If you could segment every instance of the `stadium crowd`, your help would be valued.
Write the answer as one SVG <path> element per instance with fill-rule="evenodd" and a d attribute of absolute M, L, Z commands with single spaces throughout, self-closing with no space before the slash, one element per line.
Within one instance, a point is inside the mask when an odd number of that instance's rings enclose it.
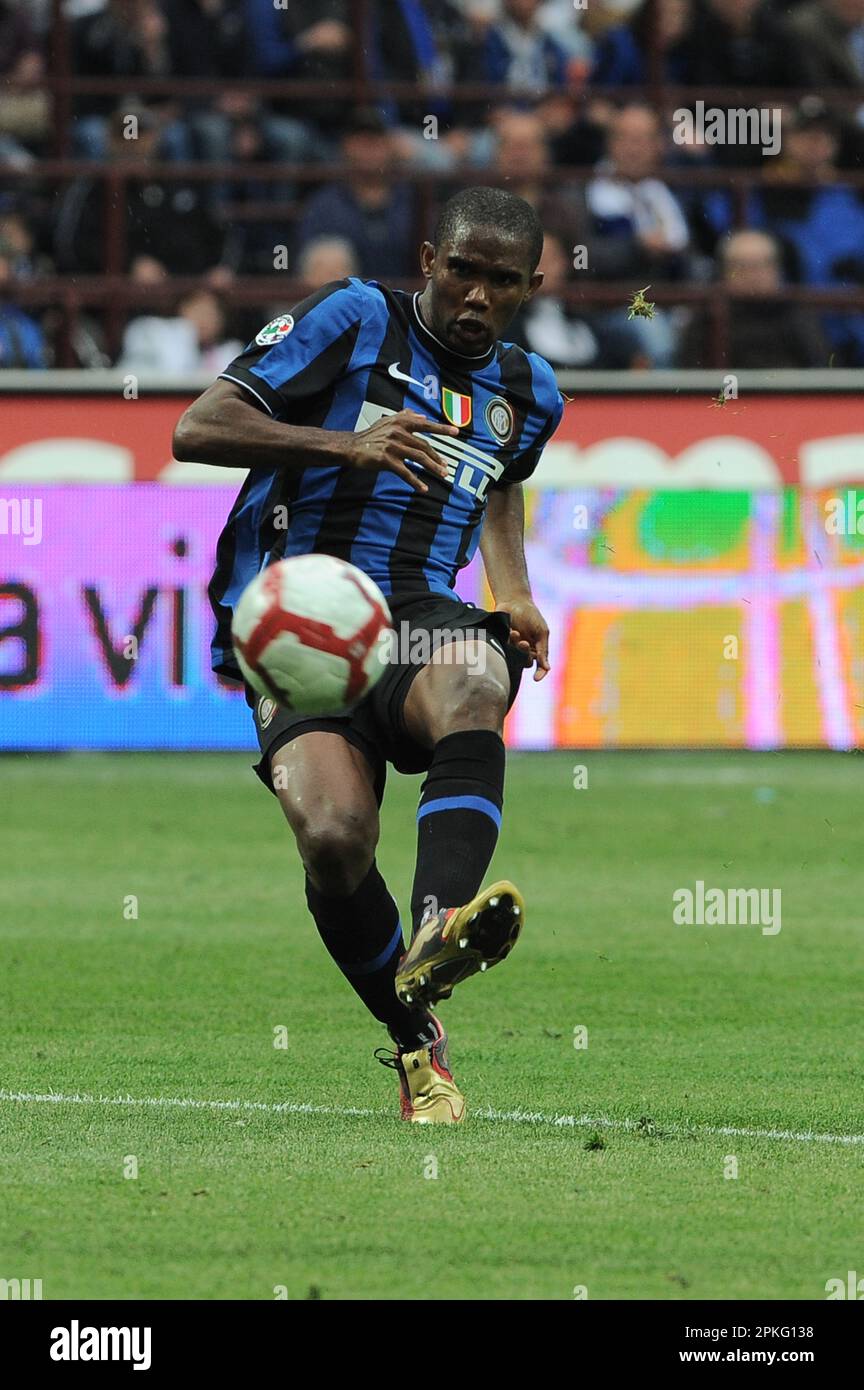
<path fill-rule="evenodd" d="M 817 310 L 785 299 L 784 285 L 854 290 L 864 285 L 864 188 L 857 186 L 864 135 L 864 0 L 540 0 L 367 0 L 360 11 L 348 0 L 64 0 L 64 43 L 59 45 L 53 0 L 0 0 L 0 367 L 42 367 L 56 361 L 52 312 L 21 307 L 15 289 L 43 275 L 90 276 L 105 270 L 106 171 L 138 169 L 125 187 L 124 273 L 142 287 L 178 276 L 201 277 L 170 317 L 131 315 L 121 343 L 111 345 L 95 312 L 87 310 L 75 340 L 80 364 L 146 366 L 172 371 L 220 368 L 262 318 L 234 304 L 229 290 L 238 278 L 284 272 L 310 289 L 344 274 L 410 280 L 417 276 L 418 188 L 432 180 L 432 207 L 465 183 L 503 182 L 536 205 L 546 229 L 544 290 L 514 326 L 513 337 L 562 368 L 696 366 L 711 362 L 712 317 L 704 306 L 667 302 L 650 318 L 629 318 L 626 302 L 579 304 L 578 292 L 586 283 L 681 288 L 716 284 L 730 289 L 727 364 L 734 367 L 864 366 L 864 315 L 843 309 Z M 735 89 L 741 107 L 761 104 L 747 90 L 787 89 L 777 150 L 764 154 L 764 143 L 710 143 L 699 130 L 682 135 L 679 98 L 666 107 L 642 89 L 658 81 L 690 88 L 686 110 L 714 86 Z M 50 181 L 39 166 L 58 151 L 49 70 L 58 61 L 82 78 L 118 78 L 129 85 L 124 95 L 75 93 L 68 139 L 70 158 L 87 162 L 76 177 Z M 142 96 L 135 84 L 149 78 L 213 80 L 215 95 Z M 252 95 L 229 84 L 249 77 L 321 83 L 317 94 Z M 230 176 L 203 180 L 143 172 L 146 165 L 228 164 Z M 412 82 L 414 96 L 375 100 L 375 82 Z M 251 178 L 257 164 L 291 165 L 295 175 L 264 182 Z M 361 105 L 345 94 L 362 65 L 371 96 Z M 334 165 L 349 170 L 344 179 L 314 177 Z M 743 197 L 736 196 L 735 171 L 747 176 Z M 353 26 L 361 11 L 369 22 L 362 37 Z"/>

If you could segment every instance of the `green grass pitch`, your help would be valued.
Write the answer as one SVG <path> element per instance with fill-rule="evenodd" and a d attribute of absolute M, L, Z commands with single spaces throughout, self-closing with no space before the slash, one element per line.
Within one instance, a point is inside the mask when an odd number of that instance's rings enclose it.
<path fill-rule="evenodd" d="M 0 1278 L 42 1278 L 44 1298 L 194 1299 L 421 1298 L 570 1300 L 582 1288 L 590 1299 L 825 1299 L 825 1282 L 860 1267 L 864 1116 L 861 1104 L 861 760 L 854 755 L 619 754 L 511 755 L 503 835 L 491 873 L 514 878 L 528 898 L 527 928 L 511 960 L 460 987 L 441 1011 L 472 1118 L 460 1129 L 416 1127 L 399 1123 L 395 1078 L 371 1056 L 386 1039 L 330 963 L 306 914 L 296 853 L 277 809 L 239 756 L 65 756 L 5 759 L 0 996 L 5 1034 L 0 1096 Z M 700 879 L 708 886 L 781 888 L 783 930 L 771 937 L 752 926 L 675 926 L 672 893 Z M 401 903 L 408 902 L 418 780 L 390 776 L 379 861 Z M 119 1100 L 234 1102 L 232 1106 L 104 1103 Z M 573 764 L 587 767 L 588 787 L 574 789 Z M 123 914 L 130 895 L 138 897 L 138 919 Z"/>

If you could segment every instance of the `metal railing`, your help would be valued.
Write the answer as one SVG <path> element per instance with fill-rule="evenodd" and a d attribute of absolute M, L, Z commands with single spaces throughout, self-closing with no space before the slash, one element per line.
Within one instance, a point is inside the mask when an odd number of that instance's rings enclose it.
<path fill-rule="evenodd" d="M 17 285 L 15 298 L 23 307 L 54 310 L 59 317 L 56 366 L 67 369 L 78 365 L 73 345 L 75 321 L 82 312 L 93 311 L 103 316 L 113 357 L 118 354 L 124 325 L 131 312 L 170 313 L 181 296 L 201 286 L 199 277 L 172 277 L 158 284 L 141 285 L 124 276 L 110 275 L 86 277 L 47 277 Z M 661 307 L 681 305 L 703 311 L 708 317 L 713 348 L 706 366 L 734 369 L 735 363 L 728 360 L 732 305 L 739 297 L 726 286 L 685 284 L 651 287 L 651 299 Z M 295 277 L 277 275 L 239 278 L 219 293 L 229 308 L 246 309 L 259 305 L 265 311 L 288 308 L 309 292 L 307 286 Z M 817 289 L 787 285 L 778 296 L 764 296 L 766 303 L 778 300 L 814 309 L 864 313 L 864 290 Z M 589 311 L 628 306 L 636 285 L 629 282 L 594 282 L 566 290 L 562 296 L 575 310 Z M 410 290 L 421 288 L 422 281 L 387 279 L 389 285 Z"/>

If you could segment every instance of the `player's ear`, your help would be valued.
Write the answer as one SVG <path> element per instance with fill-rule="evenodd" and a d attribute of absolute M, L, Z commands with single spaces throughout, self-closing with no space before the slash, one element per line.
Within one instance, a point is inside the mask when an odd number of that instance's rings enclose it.
<path fill-rule="evenodd" d="M 425 278 L 431 278 L 435 256 L 435 249 L 431 242 L 425 241 L 421 244 L 420 255 L 421 270 Z"/>
<path fill-rule="evenodd" d="M 523 302 L 525 302 L 533 297 L 543 284 L 545 277 L 543 272 L 539 271 L 535 271 L 529 281 L 529 285 Z"/>

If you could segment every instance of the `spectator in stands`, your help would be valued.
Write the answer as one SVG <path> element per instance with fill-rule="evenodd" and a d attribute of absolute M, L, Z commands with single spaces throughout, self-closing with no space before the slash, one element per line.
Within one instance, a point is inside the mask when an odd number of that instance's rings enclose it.
<path fill-rule="evenodd" d="M 588 269 L 593 276 L 632 283 L 634 290 L 659 281 L 679 278 L 685 271 L 689 232 L 679 204 L 667 186 L 655 175 L 664 151 L 658 117 L 650 107 L 633 103 L 616 114 L 610 129 L 607 157 L 599 165 L 585 192 L 591 232 L 588 243 Z M 607 314 L 603 327 L 619 339 L 627 362 L 642 360 L 653 366 L 669 366 L 674 350 L 674 335 L 669 317 L 658 309 L 651 319 L 639 317 L 628 321 L 626 308 Z"/>
<path fill-rule="evenodd" d="M 837 161 L 838 119 L 820 96 L 810 95 L 804 97 L 793 110 L 785 109 L 782 118 L 782 145 L 780 155 L 767 166 L 763 186 L 778 208 L 786 201 L 791 207 L 795 201 L 793 190 L 798 187 L 809 188 L 838 183 Z M 787 188 L 789 192 L 788 199 L 784 192 Z"/>
<path fill-rule="evenodd" d="M 550 146 L 542 118 L 538 113 L 502 107 L 493 113 L 492 127 L 497 135 L 493 162 L 498 179 L 508 179 L 508 187 L 535 207 L 545 231 L 561 238 L 568 244 L 584 239 L 585 231 L 584 200 L 580 199 L 578 191 L 560 187 L 560 181 L 545 179 L 551 168 Z"/>
<path fill-rule="evenodd" d="M 41 273 L 50 273 L 52 267 L 49 261 L 37 252 L 35 229 L 27 216 L 15 204 L 0 210 L 0 239 L 4 246 L 4 254 L 9 262 L 12 276 L 18 281 L 30 279 Z"/>
<path fill-rule="evenodd" d="M 801 102 L 783 135 L 783 154 L 771 171 L 774 176 L 750 199 L 749 222 L 772 232 L 785 243 L 790 277 L 810 286 L 864 286 L 864 203 L 861 192 L 839 183 L 837 170 L 838 128 L 836 119 L 819 98 L 810 96 Z M 839 363 L 864 366 L 864 321 L 861 316 L 831 312 L 822 321 Z"/>
<path fill-rule="evenodd" d="M 341 237 L 325 236 L 309 242 L 298 260 L 297 274 L 308 294 L 333 281 L 358 275 L 356 257 L 350 242 Z"/>
<path fill-rule="evenodd" d="M 50 28 L 53 15 L 53 0 L 18 0 L 19 5 L 27 9 L 35 31 L 42 38 Z M 72 11 L 81 0 L 66 0 L 64 11 L 68 18 L 72 17 Z M 102 7 L 106 0 L 85 0 L 85 3 Z"/>
<path fill-rule="evenodd" d="M 208 274 L 211 283 L 224 283 L 227 268 L 225 262 L 225 235 L 208 210 L 205 192 L 199 184 L 156 180 L 138 176 L 126 183 L 126 251 L 124 269 L 140 282 L 156 282 L 167 274 L 188 275 Z M 55 236 L 55 259 L 61 271 L 95 273 L 104 270 L 106 259 L 104 240 L 106 186 L 103 180 L 80 179 L 70 186 L 61 201 Z M 130 173 L 153 160 L 159 134 L 158 123 L 150 111 L 118 111 L 112 120 L 108 163 L 131 165 Z M 127 138 L 129 118 L 134 115 L 137 122 L 136 138 Z"/>
<path fill-rule="evenodd" d="M 486 44 L 494 21 L 501 18 L 499 6 L 502 0 L 451 0 L 462 17 L 461 23 L 455 28 L 449 55 L 453 70 L 453 81 L 458 86 L 487 82 Z M 482 127 L 489 111 L 486 103 L 459 95 L 453 106 L 451 114 L 453 125 L 459 128 L 452 133 L 464 136 L 467 130 Z M 429 153 L 424 163 L 431 165 L 435 156 Z"/>
<path fill-rule="evenodd" d="M 807 217 L 818 185 L 837 183 L 839 121 L 819 96 L 811 95 L 803 98 L 796 108 L 783 108 L 781 115 L 781 154 L 765 162 L 762 186 L 746 195 L 744 221 L 749 225 L 765 226 L 769 219 L 786 218 L 797 221 Z M 734 201 L 729 189 L 712 189 L 702 193 L 691 189 L 688 199 L 713 247 L 720 237 L 732 229 Z M 786 252 L 787 268 L 792 279 L 800 279 L 802 271 L 791 245 Z M 836 201 L 856 203 L 847 191 Z M 692 162 L 696 151 L 688 150 Z"/>
<path fill-rule="evenodd" d="M 308 191 L 309 183 L 282 178 L 277 182 L 258 179 L 253 176 L 257 165 L 278 163 L 330 162 L 321 138 L 291 118 L 273 115 L 239 93 L 232 93 L 221 100 L 222 111 L 229 117 L 223 135 L 222 158 L 234 163 L 236 174 L 224 184 L 220 183 L 216 189 L 218 204 L 235 204 L 222 212 L 230 214 L 228 240 L 229 258 L 242 274 L 272 274 L 275 269 L 284 269 L 285 245 L 292 240 L 300 198 Z M 248 214 L 237 208 L 236 204 L 251 204 Z M 272 218 L 268 213 L 268 204 L 273 206 Z M 290 230 L 286 231 L 286 208 Z"/>
<path fill-rule="evenodd" d="M 291 18 L 284 4 L 255 0 L 162 0 L 168 24 L 172 69 L 177 75 L 228 78 L 252 75 L 306 77 L 311 75 L 300 70 L 303 45 L 328 47 L 328 27 L 312 24 L 308 34 L 301 33 L 297 44 L 285 40 Z M 332 153 L 331 143 L 318 136 L 309 120 L 287 111 L 302 110 L 304 103 L 276 103 L 279 109 L 246 93 L 232 91 L 188 108 L 188 127 L 172 127 L 170 157 L 217 159 L 223 158 L 230 142 L 230 126 L 239 122 L 256 122 L 271 158 L 292 163 L 327 159 Z M 308 24 L 311 5 L 293 6 L 300 31 Z M 338 31 L 343 39 L 348 31 L 344 27 Z M 184 139 L 190 142 L 191 148 L 181 146 Z M 306 102 L 308 116 L 314 107 Z"/>
<path fill-rule="evenodd" d="M 351 244 L 342 237 L 324 236 L 308 243 L 297 261 L 295 269 L 296 277 L 301 283 L 299 290 L 291 298 L 273 302 L 262 314 L 257 311 L 254 319 L 250 318 L 249 339 L 255 336 L 263 323 L 290 311 L 300 298 L 313 293 L 326 284 L 358 274 L 356 258 Z"/>
<path fill-rule="evenodd" d="M 249 71 L 243 0 L 159 0 L 166 23 L 166 39 L 171 75 L 178 77 L 224 79 L 243 77 Z M 237 96 L 186 99 L 183 104 L 182 118 L 167 131 L 163 141 L 164 153 L 170 158 L 186 160 L 199 158 L 216 161 L 225 158 L 232 110 Z M 241 102 L 245 109 L 253 110 L 255 101 L 243 95 Z"/>
<path fill-rule="evenodd" d="M 587 72 L 593 41 L 587 29 L 586 4 L 581 0 L 581 9 L 571 0 L 540 0 L 536 8 L 536 24 L 539 29 L 549 35 L 567 56 L 570 76 Z M 451 0 L 452 5 L 463 15 L 469 26 L 471 42 L 478 48 L 483 48 L 490 31 L 505 19 L 505 0 Z M 600 0 L 592 0 L 592 6 L 596 8 Z"/>
<path fill-rule="evenodd" d="M 277 265 L 284 269 L 286 237 L 284 205 L 296 199 L 295 184 L 260 181 L 253 177 L 256 165 L 273 163 L 280 157 L 277 148 L 269 142 L 268 119 L 255 109 L 247 113 L 242 102 L 238 107 L 238 114 L 227 126 L 222 157 L 234 163 L 236 176 L 219 185 L 217 191 L 219 202 L 228 206 L 230 217 L 228 237 L 229 248 L 228 257 L 240 274 L 272 274 Z M 252 204 L 249 217 L 238 205 Z M 272 217 L 262 215 L 272 203 Z"/>
<path fill-rule="evenodd" d="M 164 77 L 170 74 L 170 55 L 167 40 L 167 23 L 155 0 L 107 0 L 104 10 L 78 18 L 71 25 L 72 64 L 76 75 L 83 77 L 121 77 L 130 79 L 130 89 L 134 90 L 134 79 L 140 77 Z M 110 115 L 119 102 L 115 95 L 89 95 L 75 99 L 75 152 L 88 159 L 105 159 L 108 152 Z"/>
<path fill-rule="evenodd" d="M 244 0 L 159 0 L 167 25 L 167 42 L 172 75 L 207 78 L 212 77 L 241 77 L 247 72 L 247 60 Z"/>
<path fill-rule="evenodd" d="M 792 12 L 786 22 L 794 44 L 795 64 L 795 80 L 801 84 L 813 87 L 841 87 L 860 88 L 864 79 L 864 0 L 812 0 Z"/>
<path fill-rule="evenodd" d="M 593 46 L 591 38 L 581 23 L 588 6 L 584 1 L 581 9 L 570 0 L 543 0 L 538 11 L 538 21 L 541 27 L 553 37 L 568 54 L 568 72 L 571 76 L 588 75 Z"/>
<path fill-rule="evenodd" d="M 413 222 L 413 204 L 407 187 L 391 181 L 394 152 L 392 136 L 380 114 L 371 107 L 355 113 L 342 140 L 342 159 L 351 171 L 345 183 L 331 183 L 312 196 L 305 209 L 297 232 L 295 250 L 299 255 L 309 242 L 326 235 L 343 237 L 353 248 L 361 277 L 368 278 L 386 273 L 392 277 L 403 278 L 418 274 Z"/>
<path fill-rule="evenodd" d="M 422 134 L 401 129 L 393 134 L 398 151 L 408 166 L 450 173 L 459 170 L 483 170 L 494 165 L 498 176 L 513 182 L 512 187 L 536 206 L 554 181 L 545 184 L 541 176 L 553 163 L 582 164 L 596 162 L 605 146 L 605 132 L 592 126 L 578 111 L 576 104 L 566 91 L 551 93 L 530 110 L 513 103 L 484 108 L 485 125 L 473 129 L 462 127 L 452 129 L 436 140 L 424 140 Z"/>
<path fill-rule="evenodd" d="M 450 85 L 458 89 L 466 83 L 485 81 L 481 41 L 477 41 L 471 23 L 456 0 L 368 0 L 370 21 L 370 67 L 373 78 L 414 83 L 418 91 L 414 100 L 384 98 L 379 106 L 389 125 L 400 125 L 407 134 L 416 133 L 419 143 L 411 156 L 414 162 L 427 167 L 446 167 L 446 161 L 438 162 L 435 157 L 444 139 L 459 126 L 479 125 L 486 113 L 480 103 L 441 96 L 441 88 Z M 434 116 L 440 127 L 434 139 L 423 138 L 429 116 Z"/>
<path fill-rule="evenodd" d="M 16 248 L 0 237 L 0 369 L 22 368 L 41 369 L 47 367 L 47 352 L 44 336 L 40 325 L 13 302 L 14 288 L 13 266 L 16 258 Z"/>
<path fill-rule="evenodd" d="M 594 265 L 606 278 L 647 275 L 655 280 L 680 278 L 689 238 L 686 223 L 676 198 L 657 175 L 664 152 L 659 120 L 651 107 L 632 103 L 618 112 L 611 124 L 606 157 L 587 186 L 587 201 L 595 235 Z"/>
<path fill-rule="evenodd" d="M 591 74 L 592 85 L 642 85 L 649 81 L 648 55 L 651 41 L 651 26 L 656 24 L 656 40 L 661 56 L 663 79 L 671 83 L 686 85 L 691 81 L 691 33 L 693 17 L 691 0 L 657 0 L 657 5 L 643 4 L 631 21 L 613 26 L 602 35 L 596 46 Z"/>
<path fill-rule="evenodd" d="M 743 230 L 724 238 L 717 250 L 722 282 L 735 296 L 730 302 L 728 356 L 722 365 L 735 369 L 760 368 L 810 368 L 828 366 L 829 348 L 816 314 L 806 308 L 786 302 L 782 297 L 783 282 L 780 249 L 777 239 L 763 231 Z M 711 315 L 706 311 L 695 316 L 682 341 L 678 363 L 683 368 L 695 368 L 713 365 L 709 342 L 712 325 Z"/>
<path fill-rule="evenodd" d="M 649 0 L 590 0 L 589 4 L 586 0 L 581 22 L 588 36 L 592 41 L 595 47 L 609 30 L 631 22 L 642 7 Z"/>
<path fill-rule="evenodd" d="M 698 86 L 720 86 L 767 87 L 789 85 L 791 80 L 789 35 L 782 17 L 762 0 L 696 0 L 688 49 L 689 82 Z"/>
<path fill-rule="evenodd" d="M 601 159 L 605 151 L 608 127 L 618 110 L 607 97 L 586 90 L 584 97 L 565 91 L 550 93 L 535 105 L 534 109 L 543 122 L 547 135 L 553 164 L 568 166 L 592 166 Z"/>
<path fill-rule="evenodd" d="M 132 320 L 125 329 L 121 356 L 117 365 L 121 370 L 176 375 L 199 373 L 216 376 L 242 351 L 243 345 L 240 340 L 226 337 L 226 319 L 224 307 L 217 295 L 206 288 L 192 292 L 179 302 L 177 317 L 140 316 Z"/>
<path fill-rule="evenodd" d="M 547 232 L 538 268 L 545 276 L 541 289 L 520 314 L 511 326 L 507 336 L 527 350 L 540 354 L 556 369 L 570 369 L 597 366 L 600 350 L 598 340 L 589 323 L 566 302 L 562 294 L 566 287 L 575 283 L 571 257 L 567 245 L 562 239 Z"/>
<path fill-rule="evenodd" d="M 24 9 L 12 0 L 0 0 L 0 162 L 23 168 L 32 162 L 31 148 L 41 144 L 49 130 L 49 110 L 47 96 L 39 85 L 44 77 L 44 60 L 41 41 Z"/>
<path fill-rule="evenodd" d="M 107 0 L 63 0 L 63 11 L 66 18 L 70 21 L 85 17 L 104 10 L 107 4 Z M 35 7 L 42 15 L 45 28 L 50 22 L 50 12 L 53 6 L 53 0 L 35 0 Z"/>
<path fill-rule="evenodd" d="M 287 7 L 274 5 L 273 0 L 245 0 L 245 5 L 253 73 L 267 77 L 282 77 L 325 83 L 346 80 L 352 76 L 353 44 L 358 41 L 351 33 L 347 0 L 302 0 Z M 301 98 L 275 101 L 272 108 L 280 114 L 312 123 L 318 130 L 333 138 L 346 126 L 351 104 L 341 97 Z"/>
<path fill-rule="evenodd" d="M 835 87 L 861 91 L 864 83 L 864 0 L 806 0 L 787 15 L 793 57 L 792 78 L 795 84 L 815 89 Z M 864 104 L 855 109 L 851 106 L 838 108 L 837 115 L 840 141 L 837 162 L 839 167 L 858 170 L 864 165 Z"/>
<path fill-rule="evenodd" d="M 487 34 L 483 51 L 484 80 L 505 85 L 516 95 L 523 94 L 536 98 L 551 88 L 563 87 L 566 82 L 568 55 L 564 47 L 541 26 L 538 17 L 541 0 L 503 0 L 503 16 L 500 22 L 492 26 Z"/>

